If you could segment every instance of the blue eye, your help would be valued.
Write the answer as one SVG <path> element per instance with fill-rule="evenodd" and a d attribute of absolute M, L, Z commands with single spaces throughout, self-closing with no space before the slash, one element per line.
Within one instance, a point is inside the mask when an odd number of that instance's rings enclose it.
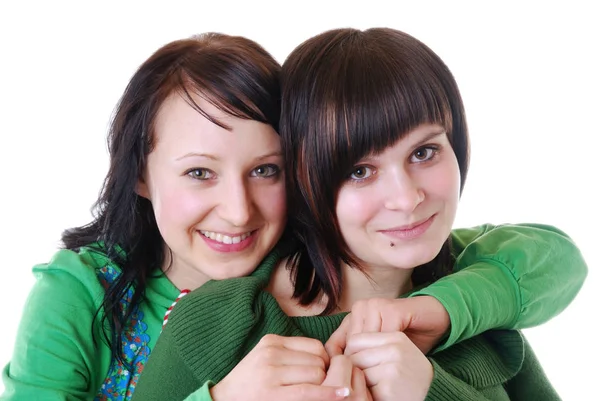
<path fill-rule="evenodd" d="M 206 180 L 211 179 L 213 178 L 215 174 L 211 171 L 207 169 L 203 168 L 196 168 L 188 171 L 186 173 L 189 177 L 198 180 Z"/>
<path fill-rule="evenodd" d="M 275 176 L 279 174 L 281 170 L 280 167 L 274 164 L 265 164 L 267 165 L 262 165 L 257 167 L 253 170 L 251 175 L 255 177 L 262 178 L 269 178 Z"/>

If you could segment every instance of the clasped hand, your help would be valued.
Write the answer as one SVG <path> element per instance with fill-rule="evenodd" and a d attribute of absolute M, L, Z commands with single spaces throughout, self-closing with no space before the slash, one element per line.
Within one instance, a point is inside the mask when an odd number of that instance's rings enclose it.
<path fill-rule="evenodd" d="M 371 299 L 355 303 L 351 311 L 324 346 L 317 340 L 300 337 L 285 337 L 267 334 L 257 345 L 222 381 L 211 389 L 211 395 L 214 401 L 240 400 L 327 401 L 331 400 L 366 401 L 424 401 L 433 378 L 433 367 L 423 353 L 433 348 L 446 332 L 450 324 L 447 312 L 439 302 L 431 297 L 425 296 L 405 299 Z"/>

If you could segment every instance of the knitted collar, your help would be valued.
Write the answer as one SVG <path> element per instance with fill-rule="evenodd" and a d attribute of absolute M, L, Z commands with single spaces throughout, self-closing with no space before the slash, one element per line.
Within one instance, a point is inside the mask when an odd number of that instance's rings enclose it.
<path fill-rule="evenodd" d="M 209 282 L 181 299 L 170 314 L 169 321 L 162 336 L 169 344 L 162 344 L 179 353 L 184 362 L 197 379 L 200 385 L 209 380 L 217 382 L 223 379 L 260 340 L 263 336 L 270 333 L 285 336 L 307 336 L 325 342 L 342 321 L 345 313 L 327 316 L 288 317 L 282 310 L 273 296 L 264 290 L 277 263 L 288 254 L 286 246 L 281 245 L 271 252 L 250 276 Z M 432 359 L 449 371 L 477 388 L 505 382 L 516 374 L 521 366 L 524 354 L 524 344 L 520 333 L 513 331 L 497 331 L 465 341 L 433 355 Z"/>

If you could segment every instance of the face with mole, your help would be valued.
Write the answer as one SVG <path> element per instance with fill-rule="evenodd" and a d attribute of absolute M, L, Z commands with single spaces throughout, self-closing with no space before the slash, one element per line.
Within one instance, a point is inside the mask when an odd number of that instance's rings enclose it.
<path fill-rule="evenodd" d="M 456 213 L 460 194 L 460 174 L 457 160 L 446 133 L 441 126 L 433 124 L 423 124 L 406 134 L 394 144 L 377 154 L 367 155 L 357 163 L 339 191 L 336 206 L 336 214 L 341 233 L 350 250 L 367 270 L 378 269 L 412 269 L 435 258 L 450 234 Z"/>

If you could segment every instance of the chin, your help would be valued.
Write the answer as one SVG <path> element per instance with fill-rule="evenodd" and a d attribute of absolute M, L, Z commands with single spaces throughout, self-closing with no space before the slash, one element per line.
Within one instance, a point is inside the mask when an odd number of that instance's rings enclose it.
<path fill-rule="evenodd" d="M 390 258 L 391 265 L 399 269 L 403 269 L 407 270 L 416 268 L 432 261 L 439 254 L 439 250 L 434 252 L 430 251 L 411 255 L 407 257 L 399 259 L 397 256 L 394 258 Z"/>
<path fill-rule="evenodd" d="M 223 266 L 218 270 L 213 272 L 211 276 L 213 280 L 223 280 L 227 279 L 243 277 L 251 274 L 254 269 L 248 269 L 241 266 Z"/>
<path fill-rule="evenodd" d="M 403 270 L 409 270 L 414 269 L 428 262 L 427 260 L 423 261 L 419 259 L 415 259 L 407 260 L 404 263 L 400 262 L 397 259 L 392 262 L 388 264 L 396 269 Z"/>

